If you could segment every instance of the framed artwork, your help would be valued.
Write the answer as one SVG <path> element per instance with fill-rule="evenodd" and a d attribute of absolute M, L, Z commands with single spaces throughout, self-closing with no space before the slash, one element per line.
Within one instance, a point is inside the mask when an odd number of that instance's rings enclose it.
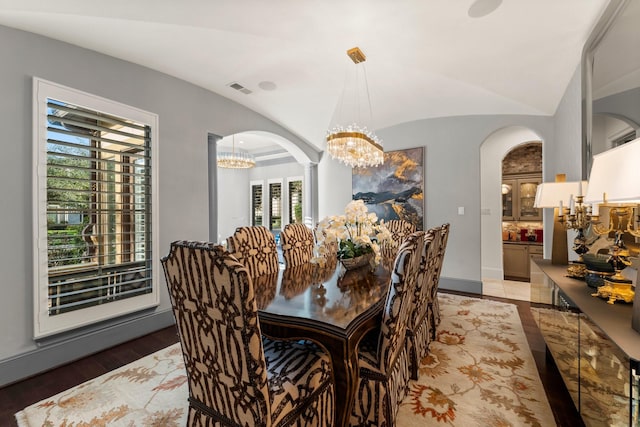
<path fill-rule="evenodd" d="M 356 168 L 352 169 L 352 199 L 364 201 L 370 212 L 375 212 L 379 219 L 389 220 L 394 219 L 402 219 L 415 224 L 417 230 L 422 230 L 424 221 L 424 147 L 385 152 L 383 164 L 376 167 Z"/>

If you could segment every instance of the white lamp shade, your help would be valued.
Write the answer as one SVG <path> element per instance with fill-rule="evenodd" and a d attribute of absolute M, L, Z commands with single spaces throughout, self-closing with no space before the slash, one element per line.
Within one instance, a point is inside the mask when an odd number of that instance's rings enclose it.
<path fill-rule="evenodd" d="M 537 189 L 534 205 L 537 208 L 547 208 L 558 207 L 561 200 L 564 206 L 569 207 L 569 201 L 571 196 L 575 197 L 580 194 L 584 195 L 587 191 L 588 184 L 587 181 L 576 181 L 574 182 L 545 182 L 540 184 Z"/>
<path fill-rule="evenodd" d="M 603 195 L 606 194 L 606 201 L 613 203 L 640 203 L 640 137 L 632 141 L 594 156 L 589 181 L 589 187 L 585 197 L 585 203 L 603 203 Z"/>

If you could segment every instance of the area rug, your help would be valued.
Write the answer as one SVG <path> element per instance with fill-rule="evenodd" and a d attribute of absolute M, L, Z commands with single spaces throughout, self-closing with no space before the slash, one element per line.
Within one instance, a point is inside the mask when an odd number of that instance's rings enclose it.
<path fill-rule="evenodd" d="M 439 299 L 442 315 L 436 341 L 432 343 L 430 355 L 421 362 L 419 380 L 411 383 L 409 396 L 403 401 L 396 422 L 396 426 L 554 426 L 555 422 L 535 366 L 515 305 L 441 293 Z M 15 415 L 20 427 L 157 426 L 168 427 L 185 425 L 187 410 L 187 383 L 179 343 L 30 406 Z"/>

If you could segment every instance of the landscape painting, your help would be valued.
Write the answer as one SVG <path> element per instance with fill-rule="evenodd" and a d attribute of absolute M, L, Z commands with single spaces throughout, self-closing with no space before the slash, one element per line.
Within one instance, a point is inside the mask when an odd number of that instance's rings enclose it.
<path fill-rule="evenodd" d="M 379 219 L 389 220 L 394 219 L 402 219 L 415 224 L 417 230 L 423 230 L 424 212 L 424 147 L 384 152 L 384 163 L 376 167 L 354 168 L 352 174 L 352 199 L 357 200 L 363 200 L 371 212 L 375 212 Z"/>

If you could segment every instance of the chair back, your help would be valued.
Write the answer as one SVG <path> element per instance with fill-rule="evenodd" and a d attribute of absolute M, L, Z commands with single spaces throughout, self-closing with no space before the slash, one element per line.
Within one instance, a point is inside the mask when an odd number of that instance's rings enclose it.
<path fill-rule="evenodd" d="M 270 403 L 267 382 L 267 373 L 253 287 L 247 268 L 222 248 L 209 243 L 184 241 L 176 241 L 171 244 L 170 252 L 162 261 L 172 306 L 180 339 L 189 384 L 189 414 L 188 425 L 199 425 L 195 420 L 207 420 L 205 424 L 228 424 L 230 420 L 235 425 L 270 425 Z"/>
<path fill-rule="evenodd" d="M 287 267 L 295 266 L 309 262 L 313 256 L 313 252 L 315 244 L 313 233 L 305 224 L 287 224 L 280 234 L 281 244 L 284 259 Z"/>
<path fill-rule="evenodd" d="M 424 232 L 417 232 L 408 236 L 399 248 L 391 275 L 389 292 L 386 301 L 381 326 L 380 337 L 378 343 L 378 351 L 381 369 L 386 372 L 393 368 L 395 360 L 404 348 L 404 344 L 414 290 L 420 265 L 421 251 L 424 238 Z"/>
<path fill-rule="evenodd" d="M 439 268 L 441 268 L 445 253 L 449 235 L 450 227 L 450 223 L 446 223 L 441 226 L 440 240 L 438 253 L 439 257 Z"/>
<path fill-rule="evenodd" d="M 246 266 L 252 278 L 265 274 L 269 274 L 277 272 L 279 268 L 278 259 L 278 255 L 274 235 L 265 226 L 247 226 L 237 228 L 234 234 L 227 239 L 229 251 L 239 262 Z"/>
<path fill-rule="evenodd" d="M 433 261 L 434 285 L 436 289 L 438 285 L 447 244 L 450 227 L 450 223 L 446 223 L 439 227 L 434 242 L 437 245 L 435 257 Z"/>
<path fill-rule="evenodd" d="M 427 312 L 427 304 L 433 282 L 434 277 L 432 273 L 434 266 L 434 261 L 436 257 L 438 247 L 434 242 L 436 235 L 435 229 L 430 229 L 425 232 L 422 246 L 420 249 L 420 263 L 417 275 L 416 284 L 412 301 L 412 308 L 410 314 L 409 329 L 415 332 Z"/>
<path fill-rule="evenodd" d="M 385 242 L 381 245 L 381 249 L 383 258 L 394 259 L 399 247 L 407 237 L 416 231 L 416 226 L 413 224 L 405 220 L 390 220 L 384 223 L 391 235 L 391 242 Z"/>

